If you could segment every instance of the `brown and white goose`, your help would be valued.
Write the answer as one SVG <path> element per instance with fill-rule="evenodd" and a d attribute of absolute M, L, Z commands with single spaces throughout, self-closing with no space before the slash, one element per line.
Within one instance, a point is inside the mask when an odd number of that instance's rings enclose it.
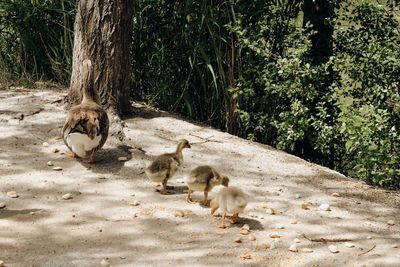
<path fill-rule="evenodd" d="M 185 139 L 181 139 L 178 144 L 175 153 L 167 153 L 157 156 L 151 164 L 151 165 L 144 170 L 146 174 L 150 180 L 156 183 L 162 183 L 163 187 L 162 194 L 167 194 L 166 190 L 167 186 L 167 181 L 182 167 L 183 163 L 183 157 L 182 150 L 185 148 L 191 148 L 189 142 Z"/>
<path fill-rule="evenodd" d="M 109 126 L 109 120 L 106 111 L 94 101 L 92 94 L 88 91 L 88 86 L 92 86 L 92 75 L 91 60 L 84 60 L 82 66 L 82 71 L 84 79 L 83 86 L 83 98 L 81 104 L 74 106 L 68 112 L 67 117 L 62 132 L 64 142 L 71 152 L 63 152 L 68 156 L 76 158 L 76 157 L 89 158 L 83 162 L 89 163 L 93 163 L 97 161 L 96 156 L 96 152 L 103 146 L 107 139 Z"/>

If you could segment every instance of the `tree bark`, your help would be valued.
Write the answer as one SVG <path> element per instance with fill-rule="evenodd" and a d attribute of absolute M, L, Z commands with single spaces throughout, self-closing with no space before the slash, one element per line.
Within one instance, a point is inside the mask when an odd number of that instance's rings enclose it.
<path fill-rule="evenodd" d="M 83 78 L 80 70 L 83 60 L 90 59 L 92 63 L 93 84 L 89 85 L 88 89 L 93 96 L 95 101 L 107 109 L 111 109 L 119 115 L 127 114 L 131 113 L 130 96 L 131 79 L 130 72 L 130 47 L 132 39 L 134 0 L 77 0 L 77 8 L 74 29 L 74 40 L 72 74 L 69 93 L 66 100 L 71 104 L 79 104 L 82 98 Z"/>
<path fill-rule="evenodd" d="M 312 55 L 315 64 L 323 63 L 326 62 L 333 52 L 333 26 L 328 23 L 328 19 L 333 17 L 335 14 L 334 10 L 334 6 L 327 0 L 304 0 L 303 8 L 304 16 L 303 25 L 309 22 L 313 25 L 312 29 L 317 32 L 311 36 L 312 46 Z"/>

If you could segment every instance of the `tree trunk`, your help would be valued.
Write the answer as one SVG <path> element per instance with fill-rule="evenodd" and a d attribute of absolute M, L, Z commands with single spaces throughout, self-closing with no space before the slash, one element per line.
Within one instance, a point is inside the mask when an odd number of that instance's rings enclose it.
<path fill-rule="evenodd" d="M 111 109 L 119 115 L 127 114 L 131 112 L 130 97 L 131 75 L 130 77 L 130 47 L 132 39 L 134 0 L 77 0 L 77 8 L 74 29 L 74 40 L 72 72 L 70 90 L 66 100 L 71 104 L 79 104 L 82 98 L 82 88 L 83 78 L 80 70 L 83 60 L 90 59 L 92 63 L 93 79 L 93 84 L 88 86 L 94 96 L 95 101 L 107 109 Z"/>
<path fill-rule="evenodd" d="M 304 26 L 308 21 L 313 25 L 312 29 L 317 32 L 311 36 L 312 46 L 312 55 L 315 64 L 323 63 L 326 62 L 333 52 L 333 26 L 329 24 L 328 19 L 332 18 L 335 14 L 334 9 L 334 5 L 327 0 L 304 0 L 303 10 L 304 14 L 304 18 L 303 22 Z"/>

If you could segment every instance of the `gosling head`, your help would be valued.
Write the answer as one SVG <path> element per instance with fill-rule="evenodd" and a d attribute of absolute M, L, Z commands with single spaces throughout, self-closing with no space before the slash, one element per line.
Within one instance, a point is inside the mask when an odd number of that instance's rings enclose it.
<path fill-rule="evenodd" d="M 227 176 L 223 176 L 222 179 L 222 185 L 226 187 L 230 186 L 229 185 L 229 178 Z"/>
<path fill-rule="evenodd" d="M 190 145 L 188 140 L 184 139 L 182 139 L 178 142 L 181 144 L 182 144 L 182 149 L 185 148 L 191 148 L 191 145 Z"/>

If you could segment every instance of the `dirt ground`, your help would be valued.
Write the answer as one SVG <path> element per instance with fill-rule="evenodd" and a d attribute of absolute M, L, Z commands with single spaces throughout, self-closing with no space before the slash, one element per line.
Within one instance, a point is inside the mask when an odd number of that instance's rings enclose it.
<path fill-rule="evenodd" d="M 104 147 L 98 154 L 101 162 L 89 165 L 78 159 L 71 159 L 60 153 L 67 150 L 62 140 L 57 140 L 66 116 L 62 101 L 65 91 L 56 89 L 28 90 L 21 88 L 0 88 L 0 202 L 6 205 L 0 209 L 0 260 L 7 266 L 248 266 L 400 266 L 400 193 L 385 191 L 346 177 L 336 172 L 259 143 L 251 142 L 211 128 L 189 122 L 174 115 L 137 105 L 135 115 L 123 121 L 122 127 L 114 129 Z M 181 182 L 184 175 L 197 166 L 209 164 L 230 177 L 230 185 L 239 186 L 251 195 L 251 201 L 237 223 L 226 229 L 216 228 L 222 216 L 217 210 L 215 217 L 210 215 L 210 208 L 197 203 L 192 205 L 185 201 L 187 187 Z M 175 151 L 177 140 L 186 137 L 192 144 L 192 148 L 183 150 L 184 166 L 169 182 L 169 196 L 164 196 L 154 190 L 153 185 L 146 177 L 144 169 L 157 154 Z M 241 227 L 247 223 L 252 227 L 248 235 L 239 234 Z M 201 202 L 204 194 L 196 192 L 191 196 Z M 216 187 L 210 192 L 209 199 L 216 195 L 220 188 Z M 329 204 L 331 211 L 321 210 L 320 204 Z M 20 197 L 12 198 L 6 194 L 15 190 Z M 329 252 L 330 245 L 337 246 L 338 253 Z M 73 199 L 65 200 L 61 197 L 69 192 Z M 297 253 L 288 250 L 293 244 L 297 245 Z M 184 217 L 176 216 L 176 210 L 184 211 Z M 127 162 L 119 162 L 118 157 L 127 157 Z M 52 153 L 51 148 L 57 148 L 60 152 Z M 56 166 L 62 167 L 61 171 L 52 170 Z M 309 204 L 307 209 L 302 209 L 302 204 Z M 50 160 L 55 166 L 46 166 Z M 271 234 L 281 238 L 270 238 Z M 50 147 L 42 146 L 45 141 Z M 234 242 L 241 237 L 241 243 Z"/>

